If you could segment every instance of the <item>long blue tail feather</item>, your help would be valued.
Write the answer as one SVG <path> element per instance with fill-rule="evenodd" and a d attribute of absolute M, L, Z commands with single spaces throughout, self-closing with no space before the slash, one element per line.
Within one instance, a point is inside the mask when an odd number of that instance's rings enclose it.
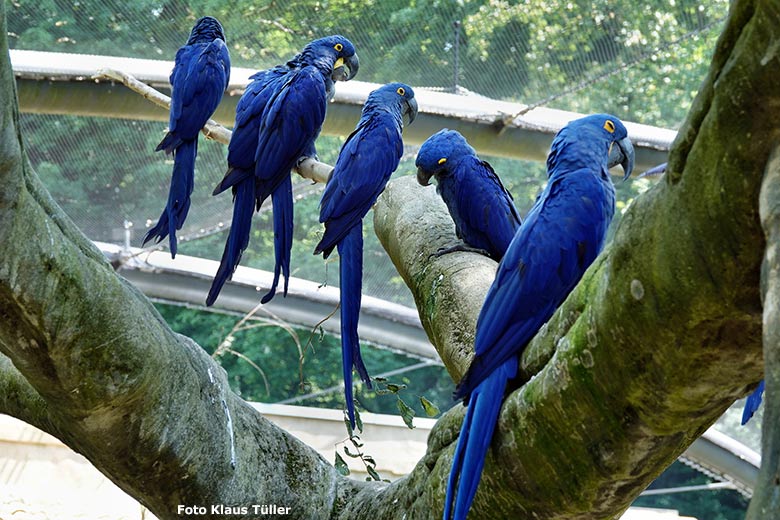
<path fill-rule="evenodd" d="M 175 259 L 177 251 L 177 244 L 176 231 L 181 229 L 186 219 L 191 203 L 191 196 L 194 186 L 194 170 L 197 151 L 197 138 L 196 140 L 178 141 L 179 145 L 174 152 L 174 163 L 166 208 L 163 211 L 156 225 L 148 230 L 143 239 L 143 245 L 153 239 L 158 243 L 168 235 L 171 254 Z"/>
<path fill-rule="evenodd" d="M 255 185 L 254 178 L 248 177 L 235 186 L 234 205 L 232 223 L 221 261 L 206 300 L 207 307 L 212 305 L 218 296 L 224 284 L 232 275 L 239 263 L 242 254 L 248 245 L 250 235 L 252 218 L 255 206 Z"/>
<path fill-rule="evenodd" d="M 743 426 L 751 419 L 759 407 L 762 401 L 762 397 L 765 387 L 765 380 L 762 380 L 754 391 L 747 398 L 743 412 L 741 423 Z"/>
<path fill-rule="evenodd" d="M 290 263 L 294 226 L 292 187 L 292 178 L 288 175 L 276 189 L 272 192 L 275 260 L 274 275 L 272 285 L 268 293 L 260 300 L 264 305 L 274 297 L 281 273 L 285 277 L 283 295 L 287 295 L 289 281 Z"/>
<path fill-rule="evenodd" d="M 518 363 L 517 357 L 511 357 L 498 367 L 471 392 L 467 410 L 456 447 L 446 493 L 443 520 L 449 520 L 453 513 L 453 500 L 454 502 L 454 520 L 465 520 L 479 484 L 486 456 L 494 431 L 503 399 L 503 395 L 508 381 L 517 375 Z M 457 484 L 457 494 L 454 492 Z"/>
<path fill-rule="evenodd" d="M 183 141 L 177 133 L 172 132 L 168 132 L 163 139 L 157 146 L 154 151 L 159 151 L 164 150 L 168 154 L 172 154 L 180 145 Z"/>
<path fill-rule="evenodd" d="M 253 172 L 243 168 L 235 168 L 231 167 L 222 179 L 213 190 L 212 195 L 217 195 L 228 189 L 233 187 L 249 178 L 253 178 Z"/>
<path fill-rule="evenodd" d="M 371 381 L 361 356 L 358 334 L 358 322 L 361 304 L 362 288 L 362 261 L 363 251 L 362 220 L 360 220 L 346 235 L 338 245 L 340 277 L 340 298 L 341 306 L 340 311 L 343 372 L 349 420 L 354 429 L 355 424 L 352 385 L 352 370 L 354 365 L 363 381 L 371 388 Z"/>

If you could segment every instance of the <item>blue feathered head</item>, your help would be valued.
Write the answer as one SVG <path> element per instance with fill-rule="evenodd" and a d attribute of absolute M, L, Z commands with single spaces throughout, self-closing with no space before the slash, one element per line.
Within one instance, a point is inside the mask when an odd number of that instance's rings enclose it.
<path fill-rule="evenodd" d="M 333 79 L 345 81 L 352 79 L 357 74 L 359 67 L 359 60 L 354 46 L 350 40 L 340 35 L 333 35 L 311 41 L 296 58 L 304 64 L 317 66 L 328 76 L 337 76 Z"/>
<path fill-rule="evenodd" d="M 363 108 L 363 115 L 376 109 L 387 109 L 398 114 L 401 118 L 408 117 L 408 124 L 412 123 L 416 117 L 418 111 L 418 107 L 413 90 L 410 86 L 403 83 L 394 82 L 382 86 L 376 89 L 369 94 Z"/>
<path fill-rule="evenodd" d="M 609 114 L 594 114 L 572 121 L 557 133 L 553 141 L 547 160 L 548 174 L 553 175 L 561 166 L 582 164 L 599 165 L 605 165 L 610 168 L 618 164 L 622 165 L 624 172 L 624 179 L 629 177 L 633 170 L 634 162 L 634 150 L 626 128 L 618 118 Z"/>
<path fill-rule="evenodd" d="M 192 29 L 187 44 L 189 45 L 197 43 L 208 43 L 218 38 L 226 42 L 224 31 L 222 26 L 216 18 L 210 16 L 206 16 L 197 20 Z"/>
<path fill-rule="evenodd" d="M 418 169 L 417 180 L 421 185 L 426 186 L 430 183 L 430 178 L 447 172 L 449 167 L 455 164 L 462 158 L 468 156 L 476 156 L 476 152 L 459 132 L 445 128 L 430 136 L 420 147 L 415 163 Z"/>

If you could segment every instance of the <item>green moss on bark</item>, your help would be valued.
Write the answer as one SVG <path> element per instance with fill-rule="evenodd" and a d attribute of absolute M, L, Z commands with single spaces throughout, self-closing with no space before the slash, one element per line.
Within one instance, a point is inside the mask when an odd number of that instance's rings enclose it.
<path fill-rule="evenodd" d="M 761 310 L 757 284 L 764 242 L 758 222 L 756 204 L 763 169 L 780 128 L 780 92 L 775 88 L 780 67 L 774 54 L 780 40 L 775 6 L 770 2 L 736 3 L 706 85 L 676 143 L 667 177 L 628 208 L 612 245 L 591 268 L 579 286 L 528 347 L 522 359 L 524 386 L 507 397 L 472 512 L 473 518 L 524 517 L 559 519 L 611 518 L 623 511 L 637 494 L 760 377 Z M 422 271 L 388 246 L 399 270 Z M 452 353 L 460 359 L 462 346 L 436 345 L 446 361 Z M 431 434 L 451 439 L 455 424 L 449 422 Z M 391 196 L 415 205 L 417 197 L 411 189 Z M 383 213 L 401 209 L 377 205 L 377 219 L 388 219 Z M 447 278 L 447 268 L 435 262 L 427 266 Z M 424 291 L 417 301 L 427 301 Z"/>

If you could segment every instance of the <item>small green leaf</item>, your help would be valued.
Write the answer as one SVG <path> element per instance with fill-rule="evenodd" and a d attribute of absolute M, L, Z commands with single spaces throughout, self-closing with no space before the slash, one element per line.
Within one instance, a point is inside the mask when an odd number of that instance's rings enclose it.
<path fill-rule="evenodd" d="M 370 465 L 375 468 L 376 464 L 376 463 L 373 457 L 369 455 L 366 455 L 362 456 L 362 459 L 365 464 Z"/>
<path fill-rule="evenodd" d="M 388 383 L 387 386 L 387 390 L 388 390 L 393 393 L 397 393 L 401 390 L 402 390 L 406 389 L 406 385 L 402 384 Z"/>
<path fill-rule="evenodd" d="M 346 463 L 342 457 L 336 451 L 335 457 L 335 461 L 334 466 L 338 473 L 344 476 L 347 476 L 351 473 Z"/>
<path fill-rule="evenodd" d="M 409 429 L 414 429 L 413 418 L 415 414 L 414 410 L 410 407 L 399 397 L 397 403 L 398 408 L 402 418 L 405 423 Z"/>
<path fill-rule="evenodd" d="M 423 396 L 420 396 L 419 399 L 422 406 L 425 412 L 428 417 L 434 417 L 439 415 L 440 411 L 438 407 Z"/>
<path fill-rule="evenodd" d="M 387 381 L 387 379 L 383 377 L 379 376 L 371 378 L 374 382 L 383 383 Z"/>
<path fill-rule="evenodd" d="M 344 416 L 344 421 L 348 434 L 349 438 L 353 437 L 354 433 L 346 410 L 343 410 Z"/>
<path fill-rule="evenodd" d="M 371 477 L 374 481 L 381 481 L 381 478 L 377 472 L 370 466 L 366 466 L 367 471 Z"/>
<path fill-rule="evenodd" d="M 352 453 L 347 446 L 344 446 L 343 449 L 346 455 L 352 458 L 356 458 L 360 457 L 360 454 L 358 453 Z"/>
<path fill-rule="evenodd" d="M 355 421 L 358 432 L 362 433 L 363 431 L 363 425 L 360 413 L 357 407 L 355 407 Z"/>

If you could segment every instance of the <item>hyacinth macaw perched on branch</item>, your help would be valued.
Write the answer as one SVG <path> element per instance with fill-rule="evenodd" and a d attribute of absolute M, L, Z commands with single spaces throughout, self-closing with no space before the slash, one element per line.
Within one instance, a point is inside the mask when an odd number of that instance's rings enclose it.
<path fill-rule="evenodd" d="M 465 399 L 468 407 L 455 451 L 445 499 L 444 519 L 449 520 L 454 509 L 454 519 L 465 519 L 478 486 L 487 450 L 490 443 L 508 381 L 516 376 L 520 354 L 528 342 L 565 299 L 602 248 L 615 206 L 615 193 L 607 168 L 622 163 L 626 179 L 633 169 L 634 151 L 624 126 L 614 115 L 598 114 L 572 121 L 555 136 L 547 162 L 548 184 L 519 228 L 498 268 L 496 277 L 488 292 L 478 318 L 475 339 L 475 358 L 456 388 L 455 397 Z"/>
<path fill-rule="evenodd" d="M 480 160 L 473 149 L 458 131 L 444 129 L 430 136 L 420 148 L 416 161 L 418 182 L 426 187 L 434 176 L 437 180 L 437 190 L 446 204 L 455 224 L 456 234 L 464 243 L 440 249 L 435 256 L 455 251 L 471 251 L 487 255 L 496 261 L 500 261 L 521 223 L 520 217 L 511 197 L 489 163 Z"/>
<path fill-rule="evenodd" d="M 256 74 L 238 104 L 235 124 L 228 152 L 228 172 L 214 191 L 215 195 L 232 187 L 234 198 L 232 223 L 221 262 L 206 300 L 207 305 L 213 304 L 225 282 L 232 276 L 249 241 L 252 215 L 272 195 L 274 219 L 275 273 L 271 290 L 261 299 L 264 304 L 274 296 L 280 273 L 285 276 L 284 294 L 287 290 L 293 227 L 293 204 L 290 171 L 302 157 L 316 156 L 314 143 L 324 121 L 327 103 L 334 91 L 334 81 L 352 79 L 358 71 L 359 63 L 353 44 L 343 36 L 335 35 L 312 41 L 297 56 L 285 64 Z"/>
<path fill-rule="evenodd" d="M 165 150 L 166 154 L 174 154 L 174 164 L 167 204 L 156 225 L 147 232 L 143 240 L 144 244 L 153 239 L 158 243 L 168 235 L 171 254 L 174 258 L 177 251 L 176 231 L 182 228 L 190 206 L 190 197 L 194 187 L 194 170 L 197 151 L 198 134 L 217 108 L 228 85 L 230 74 L 230 60 L 223 29 L 218 20 L 207 15 L 197 20 L 185 45 L 177 51 L 174 68 L 170 76 L 172 91 L 168 133 L 154 151 Z"/>
<path fill-rule="evenodd" d="M 402 130 L 404 116 L 408 117 L 409 125 L 415 119 L 418 109 L 412 88 L 402 83 L 390 83 L 371 92 L 364 105 L 361 117 L 355 129 L 343 145 L 322 197 L 320 207 L 320 222 L 325 223 L 325 232 L 314 252 L 327 258 L 334 248 L 338 248 L 340 267 L 340 314 L 343 369 L 348 416 L 353 429 L 355 424 L 352 384 L 353 365 L 363 381 L 371 388 L 370 378 L 361 357 L 357 327 L 361 302 L 363 241 L 362 232 L 362 220 L 373 205 L 398 165 L 403 152 Z"/>

